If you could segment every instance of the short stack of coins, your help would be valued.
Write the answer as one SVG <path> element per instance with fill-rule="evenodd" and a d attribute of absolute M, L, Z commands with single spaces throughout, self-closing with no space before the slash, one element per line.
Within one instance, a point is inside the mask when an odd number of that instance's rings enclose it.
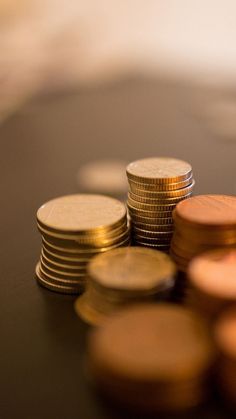
<path fill-rule="evenodd" d="M 236 249 L 221 249 L 219 250 L 212 250 L 195 257 L 190 263 L 187 272 L 187 276 L 189 283 L 189 288 L 186 301 L 189 306 L 203 315 L 205 319 L 212 321 L 227 307 L 233 303 L 236 303 Z"/>
<path fill-rule="evenodd" d="M 36 267 L 36 276 L 40 284 L 51 290 L 63 293 L 78 293 L 84 290 L 85 283 L 87 275 L 87 265 L 91 258 L 97 254 L 119 247 L 129 245 L 130 238 L 129 229 L 127 223 L 127 212 L 124 204 L 117 200 L 103 195 L 76 194 L 61 197 L 51 200 L 40 207 L 37 213 L 37 222 L 38 228 L 42 236 L 42 248 L 40 260 Z"/>
<path fill-rule="evenodd" d="M 190 260 L 195 256 L 205 251 L 215 248 L 223 248 L 236 247 L 236 197 L 224 195 L 199 195 L 178 203 L 173 213 L 174 225 L 174 232 L 171 244 L 171 255 L 181 271 L 186 272 Z"/>
<path fill-rule="evenodd" d="M 194 184 L 191 164 L 178 159 L 159 157 L 161 158 L 147 158 L 130 163 L 127 167 L 127 175 L 130 188 L 128 195 L 128 201 L 127 203 L 131 220 L 132 232 L 132 239 L 134 244 L 154 248 L 168 252 L 173 232 L 173 225 L 172 212 L 178 202 L 190 197 L 192 193 Z"/>
<path fill-rule="evenodd" d="M 176 270 L 176 266 L 169 256 L 162 252 L 151 249 L 138 247 L 127 247 L 125 248 L 115 249 L 97 256 L 92 259 L 88 266 L 88 278 L 86 286 L 86 292 L 78 298 L 75 304 L 75 310 L 80 317 L 87 322 L 94 325 L 100 324 L 113 313 L 123 307 L 137 302 L 156 301 L 161 301 L 169 295 L 173 287 Z"/>
<path fill-rule="evenodd" d="M 100 391 L 116 401 L 139 412 L 143 410 L 143 418 L 149 412 L 182 410 L 194 407 L 206 399 L 208 392 L 208 377 L 215 358 L 214 348 L 206 326 L 199 316 L 188 310 L 177 305 L 164 303 L 154 304 L 139 304 L 124 309 L 114 314 L 98 328 L 93 329 L 90 333 L 88 349 L 88 369 Z"/>
<path fill-rule="evenodd" d="M 235 410 L 236 406 L 236 306 L 235 304 L 226 309 L 217 320 L 215 324 L 214 330 L 214 334 L 216 346 L 218 350 L 219 356 L 217 364 L 217 372 L 218 386 L 224 398 Z"/>

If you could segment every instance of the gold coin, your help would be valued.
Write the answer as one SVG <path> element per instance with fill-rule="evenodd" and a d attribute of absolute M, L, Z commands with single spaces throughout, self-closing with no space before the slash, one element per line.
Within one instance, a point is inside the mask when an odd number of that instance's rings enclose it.
<path fill-rule="evenodd" d="M 173 233 L 173 225 L 169 224 L 163 224 L 159 225 L 151 224 L 145 224 L 133 221 L 132 224 L 132 229 L 135 231 L 143 230 L 148 233 L 149 232 L 169 232 Z"/>
<path fill-rule="evenodd" d="M 76 312 L 79 317 L 87 323 L 94 326 L 102 324 L 107 318 L 106 314 L 101 312 L 95 308 L 89 303 L 89 299 L 86 292 L 76 299 L 74 306 Z"/>
<path fill-rule="evenodd" d="M 58 273 L 60 274 L 61 273 L 65 276 L 75 276 L 79 275 L 87 273 L 86 272 L 86 265 L 76 266 L 78 267 L 73 266 L 69 268 L 68 269 L 68 265 L 60 265 L 50 261 L 47 259 L 42 251 L 41 255 L 41 259 L 40 260 L 43 267 L 44 265 L 44 267 L 52 272 Z"/>
<path fill-rule="evenodd" d="M 90 259 L 84 260 L 78 260 L 77 262 L 71 261 L 73 262 L 63 260 L 63 259 L 58 257 L 54 257 L 52 253 L 51 255 L 49 251 L 48 253 L 45 248 L 42 248 L 42 249 L 41 253 L 43 258 L 49 266 L 51 265 L 52 267 L 62 269 L 67 272 L 68 269 L 69 273 L 71 271 L 76 271 L 83 270 L 86 268 L 86 264 L 88 263 Z"/>
<path fill-rule="evenodd" d="M 53 259 L 53 257 L 47 254 L 46 253 L 44 248 L 42 248 L 41 252 L 41 256 L 48 266 L 50 266 L 55 269 L 61 269 L 65 272 L 77 272 L 84 271 L 86 268 L 86 264 L 81 262 L 76 264 L 77 265 L 74 264 L 66 263 L 62 260 L 57 258 L 57 260 Z"/>
<path fill-rule="evenodd" d="M 86 249 L 95 248 L 101 248 L 115 245 L 115 244 L 123 241 L 129 237 L 130 232 L 129 228 L 126 228 L 120 235 L 109 239 L 92 239 L 85 241 L 70 240 L 61 238 L 58 238 L 44 233 L 43 236 L 47 241 L 55 245 L 59 245 L 61 247 L 70 248 L 74 248 L 79 250 L 82 248 Z"/>
<path fill-rule="evenodd" d="M 179 198 L 183 196 L 187 195 L 192 192 L 193 188 L 194 188 L 195 182 L 193 179 L 189 186 L 187 186 L 176 190 L 166 191 L 161 190 L 161 191 L 157 190 L 153 190 L 143 189 L 136 187 L 136 185 L 132 183 L 130 185 L 131 192 L 141 197 L 149 198 L 158 200 L 158 199 Z"/>
<path fill-rule="evenodd" d="M 163 204 L 157 205 L 159 204 L 152 205 L 139 202 L 134 200 L 128 194 L 128 199 L 127 203 L 128 207 L 134 208 L 137 210 L 139 210 L 157 213 L 163 211 L 169 211 L 167 212 L 173 211 L 176 205 L 176 203 L 172 204 Z"/>
<path fill-rule="evenodd" d="M 97 247 L 89 248 L 81 246 L 79 249 L 79 247 L 75 248 L 69 247 L 61 247 L 56 245 L 52 242 L 47 240 L 43 237 L 42 236 L 43 243 L 50 247 L 58 252 L 67 253 L 68 253 L 68 257 L 71 254 L 76 254 L 77 256 L 81 255 L 81 257 L 87 257 L 94 254 L 110 250 L 113 248 L 124 246 L 128 245 L 130 238 L 128 234 L 128 238 L 115 244 L 111 246 Z"/>
<path fill-rule="evenodd" d="M 165 279 L 175 276 L 176 270 L 175 265 L 168 256 L 160 252 L 149 249 L 145 249 L 137 247 L 129 247 L 131 248 L 116 249 L 104 254 L 99 255 L 92 259 L 88 266 L 88 272 L 91 279 L 97 282 L 105 287 L 109 287 L 113 289 L 120 289 L 129 291 L 146 290 L 154 290 L 162 284 Z"/>
<path fill-rule="evenodd" d="M 65 294 L 77 294 L 84 290 L 84 285 L 83 283 L 79 284 L 79 282 L 77 286 L 69 286 L 56 284 L 51 282 L 46 279 L 45 279 L 40 270 L 40 264 L 38 263 L 36 267 L 36 277 L 40 285 L 49 289 L 52 291 L 53 291 Z"/>
<path fill-rule="evenodd" d="M 172 209 L 170 212 L 169 210 L 165 211 L 164 210 L 160 211 L 149 211 L 145 210 L 145 211 L 139 208 L 140 209 L 135 208 L 128 203 L 127 204 L 131 220 L 134 216 L 134 218 L 140 217 L 138 218 L 146 218 L 150 220 L 163 218 L 164 219 L 170 219 L 172 216 Z"/>
<path fill-rule="evenodd" d="M 123 223 L 126 217 L 126 209 L 123 203 L 115 199 L 101 195 L 77 194 L 79 195 L 70 195 L 54 199 L 40 207 L 37 213 L 37 221 L 43 226 L 48 229 L 67 233 L 72 232 L 76 233 L 81 232 L 85 233 L 87 232 L 94 233 L 102 231 L 108 231 Z"/>
<path fill-rule="evenodd" d="M 131 190 L 133 189 L 131 188 L 136 188 L 149 192 L 167 192 L 178 191 L 182 189 L 191 185 L 193 181 L 193 179 L 192 174 L 189 178 L 183 181 L 174 183 L 165 183 L 161 184 L 151 183 L 141 183 L 128 178 L 129 185 Z"/>
<path fill-rule="evenodd" d="M 82 232 L 78 233 L 72 233 L 68 234 L 64 232 L 60 232 L 51 230 L 47 228 L 46 228 L 39 223 L 37 223 L 38 230 L 39 230 L 41 234 L 44 234 L 53 237 L 68 240 L 80 242 L 96 240 L 112 239 L 112 238 L 117 236 L 126 230 L 127 230 L 127 219 L 125 219 L 120 225 L 115 228 L 108 231 L 103 231 L 96 233 L 86 233 Z"/>
<path fill-rule="evenodd" d="M 139 202 L 145 204 L 154 205 L 152 206 L 169 205 L 176 204 L 184 199 L 190 198 L 192 194 L 192 192 L 191 192 L 181 197 L 167 198 L 152 198 L 141 196 L 138 195 L 131 192 L 129 192 L 128 197 L 137 202 Z"/>
<path fill-rule="evenodd" d="M 155 231 L 151 231 L 143 229 L 136 227 L 133 226 L 132 230 L 132 234 L 134 235 L 147 237 L 152 238 L 168 239 L 169 239 L 172 237 L 173 233 L 173 231 L 159 231 L 161 230 Z"/>
<path fill-rule="evenodd" d="M 184 161 L 176 159 L 170 158 L 161 157 L 159 158 L 148 158 L 140 160 L 130 163 L 127 167 L 127 174 L 128 178 L 140 183 L 144 182 L 149 183 L 163 184 L 164 183 L 174 183 L 183 181 L 189 178 L 192 174 L 192 168 L 190 164 Z"/>
<path fill-rule="evenodd" d="M 88 263 L 91 258 L 92 257 L 98 253 L 90 254 L 92 255 L 85 254 L 85 255 L 80 253 L 80 254 L 64 252 L 59 251 L 49 246 L 45 243 L 43 243 L 43 245 L 42 249 L 45 255 L 49 258 L 58 263 L 62 263 L 69 264 L 77 266 L 79 264 L 84 265 Z"/>
<path fill-rule="evenodd" d="M 62 283 L 70 285 L 75 285 L 79 282 L 84 280 L 86 276 L 86 272 L 74 275 L 69 274 L 56 271 L 53 270 L 44 265 L 44 264 L 41 258 L 40 261 L 40 269 L 46 279 L 53 281 L 56 283 Z"/>
<path fill-rule="evenodd" d="M 140 216 L 133 213 L 132 214 L 132 223 L 140 223 L 145 225 L 149 225 L 151 229 L 152 224 L 153 225 L 160 225 L 173 226 L 173 221 L 172 217 L 143 217 L 141 214 Z"/>

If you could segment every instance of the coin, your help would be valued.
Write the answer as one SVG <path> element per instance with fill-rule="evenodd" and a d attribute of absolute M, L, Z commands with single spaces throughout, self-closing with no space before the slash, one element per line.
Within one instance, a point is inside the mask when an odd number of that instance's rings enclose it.
<path fill-rule="evenodd" d="M 127 167 L 127 174 L 128 178 L 140 183 L 144 182 L 149 183 L 173 183 L 180 182 L 189 178 L 192 174 L 192 167 L 188 163 L 181 160 L 170 158 L 160 157 L 162 158 L 148 158 L 140 160 L 130 163 Z"/>
<path fill-rule="evenodd" d="M 220 311 L 232 302 L 236 302 L 236 284 L 235 280 L 236 274 L 236 249 L 221 249 L 219 250 L 212 250 L 195 257 L 190 263 L 188 269 L 188 277 L 192 286 L 192 295 L 198 303 L 193 306 L 201 310 L 210 319 L 214 316 L 219 315 Z"/>
<path fill-rule="evenodd" d="M 203 383 L 214 361 L 214 349 L 206 327 L 197 315 L 177 305 L 163 304 L 141 304 L 125 309 L 113 315 L 99 327 L 90 332 L 88 343 L 88 363 L 89 369 L 99 389 L 112 398 L 127 405 L 131 406 L 139 411 L 173 410 L 186 408 L 198 404 L 204 396 Z"/>
<path fill-rule="evenodd" d="M 147 189 L 138 188 L 134 183 L 130 183 L 130 186 L 131 192 L 140 197 L 150 198 L 153 199 L 157 199 L 178 198 L 186 195 L 190 193 L 193 189 L 195 184 L 195 182 L 193 179 L 192 182 L 188 186 L 181 188 L 180 188 L 173 190 L 159 190 L 159 184 L 157 189 L 157 186 L 156 189 L 158 190 L 150 190 L 147 184 Z"/>
<path fill-rule="evenodd" d="M 78 264 L 78 261 L 76 265 L 68 264 L 63 263 L 63 261 L 60 261 L 61 263 L 52 259 L 49 259 L 45 253 L 45 250 L 42 249 L 41 255 L 42 259 L 46 265 L 54 269 L 57 269 L 62 270 L 65 272 L 78 272 L 78 273 L 85 270 L 86 266 L 86 264 Z"/>
<path fill-rule="evenodd" d="M 190 198 L 181 202 L 177 204 L 175 211 L 175 215 L 181 220 L 192 225 L 199 225 L 216 226 L 222 228 L 228 226 L 232 226 L 236 227 L 236 196 L 218 195 L 199 195 Z"/>
<path fill-rule="evenodd" d="M 146 232 L 173 232 L 173 225 L 171 224 L 162 224 L 158 225 L 154 224 L 145 224 L 138 222 L 134 222 L 133 220 L 131 228 L 135 231 L 135 230 L 137 231 L 142 230 Z"/>
<path fill-rule="evenodd" d="M 162 183 L 164 184 L 158 183 L 160 184 L 152 183 L 146 183 L 134 181 L 133 179 L 128 178 L 129 186 L 130 184 L 130 187 L 131 191 L 133 187 L 136 188 L 140 189 L 144 191 L 163 192 L 168 192 L 180 190 L 183 188 L 188 187 L 193 181 L 193 179 L 192 174 L 190 177 L 183 181 L 174 183 Z"/>
<path fill-rule="evenodd" d="M 128 227 L 125 228 L 119 235 L 112 237 L 107 237 L 109 238 L 104 237 L 103 239 L 97 238 L 96 237 L 92 239 L 90 238 L 86 240 L 84 240 L 76 238 L 76 240 L 70 239 L 72 240 L 66 239 L 65 239 L 61 236 L 57 236 L 57 237 L 50 235 L 44 233 L 43 236 L 47 241 L 55 245 L 66 248 L 72 248 L 74 249 L 83 247 L 83 249 L 100 248 L 107 247 L 115 245 L 115 244 L 123 241 L 129 237 L 130 232 Z"/>
<path fill-rule="evenodd" d="M 128 194 L 128 206 L 130 206 L 137 209 L 141 209 L 142 210 L 151 212 L 152 211 L 163 211 L 161 210 L 168 211 L 172 211 L 176 205 L 175 203 L 159 204 L 152 204 L 154 205 L 142 203 L 131 198 L 130 194 Z"/>
<path fill-rule="evenodd" d="M 79 194 L 77 195 L 70 195 L 54 199 L 41 206 L 37 213 L 37 218 L 39 223 L 49 229 L 64 232 L 89 232 L 106 231 L 114 228 L 124 222 L 126 215 L 126 210 L 124 204 L 117 200 L 112 198 L 100 195 Z"/>
<path fill-rule="evenodd" d="M 186 193 L 186 194 L 179 197 L 166 197 L 168 198 L 152 197 L 152 198 L 141 195 L 138 195 L 134 193 L 131 191 L 128 195 L 132 200 L 137 201 L 141 203 L 157 206 L 165 205 L 169 205 L 176 204 L 184 199 L 185 199 L 189 198 L 192 194 L 192 192 Z"/>
<path fill-rule="evenodd" d="M 39 266 L 39 264 L 37 264 L 36 269 L 36 278 L 38 281 L 40 285 L 49 289 L 49 290 L 54 291 L 65 294 L 76 294 L 81 291 L 84 287 L 83 288 L 83 284 L 78 284 L 76 287 L 74 286 L 61 285 L 55 284 L 50 281 L 48 281 L 45 279 L 40 271 Z"/>
<path fill-rule="evenodd" d="M 173 226 L 173 221 L 172 217 L 143 217 L 141 214 L 140 216 L 133 213 L 132 214 L 132 223 L 136 223 L 145 225 L 145 226 L 149 225 L 150 230 L 152 227 L 153 226 L 158 225 L 169 226 Z"/>
<path fill-rule="evenodd" d="M 87 266 L 82 266 L 77 268 L 77 270 L 73 270 L 57 265 L 56 266 L 48 262 L 48 261 L 41 253 L 40 262 L 43 270 L 44 268 L 47 273 L 54 275 L 58 274 L 58 278 L 63 277 L 61 278 L 71 279 L 83 276 L 85 275 L 87 270 Z"/>
<path fill-rule="evenodd" d="M 88 270 L 90 277 L 91 277 L 104 286 L 109 286 L 113 289 L 120 288 L 133 291 L 136 290 L 155 289 L 164 278 L 174 277 L 176 270 L 175 266 L 168 256 L 162 253 L 148 249 L 144 249 L 137 247 L 129 247 L 131 248 L 116 249 L 105 254 L 99 255 L 92 259 L 89 265 Z"/>
<path fill-rule="evenodd" d="M 140 217 L 144 218 L 153 219 L 166 218 L 164 219 L 171 218 L 172 216 L 172 211 L 174 207 L 173 206 L 172 210 L 164 209 L 166 210 L 158 210 L 153 211 L 149 210 L 144 210 L 140 208 L 136 208 L 133 206 L 128 202 L 127 205 L 131 218 L 132 221 L 133 217 Z"/>
<path fill-rule="evenodd" d="M 119 246 L 119 247 L 128 245 L 130 240 L 129 234 L 128 237 L 121 241 L 111 246 L 105 246 L 100 248 L 98 247 L 93 247 L 89 248 L 81 247 L 74 248 L 72 247 L 61 247 L 56 245 L 52 242 L 47 239 L 46 241 L 44 237 L 42 238 L 43 242 L 46 246 L 55 250 L 59 253 L 63 254 L 68 253 L 68 257 L 71 254 L 76 254 L 77 256 L 86 257 L 92 256 L 94 254 L 110 250 L 114 248 Z"/>

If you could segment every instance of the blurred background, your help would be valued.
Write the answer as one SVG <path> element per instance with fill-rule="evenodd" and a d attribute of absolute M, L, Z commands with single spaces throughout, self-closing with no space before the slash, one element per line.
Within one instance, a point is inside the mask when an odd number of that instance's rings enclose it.
<path fill-rule="evenodd" d="M 236 193 L 236 184 L 234 178 L 234 159 L 236 148 L 236 52 L 234 42 L 236 31 L 235 21 L 236 5 L 233 0 L 199 0 L 151 0 L 145 1 L 129 0 L 125 2 L 102 0 L 71 1 L 61 0 L 0 0 L 0 128 L 2 140 L 13 128 L 15 140 L 18 136 L 23 129 L 22 148 L 27 136 L 34 142 L 40 137 L 39 155 L 45 150 L 50 168 L 51 149 L 62 165 L 70 166 L 74 177 L 79 166 L 94 160 L 104 160 L 109 165 L 114 158 L 117 171 L 117 164 L 123 169 L 126 162 L 141 157 L 157 155 L 168 155 L 190 160 L 194 166 L 197 192 L 223 192 L 232 194 Z M 62 152 L 66 146 L 67 153 Z"/>

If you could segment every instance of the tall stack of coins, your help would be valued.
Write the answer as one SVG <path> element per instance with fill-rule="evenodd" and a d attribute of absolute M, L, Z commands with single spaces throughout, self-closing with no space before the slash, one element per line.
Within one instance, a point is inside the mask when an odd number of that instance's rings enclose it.
<path fill-rule="evenodd" d="M 171 244 L 171 255 L 177 264 L 179 269 L 185 272 L 190 261 L 193 257 L 205 251 L 213 248 L 228 247 L 236 246 L 236 197 L 224 195 L 199 195 L 179 203 L 176 207 L 173 213 L 174 224 L 175 228 Z"/>
<path fill-rule="evenodd" d="M 93 324 L 99 324 L 111 314 L 126 305 L 136 302 L 152 300 L 161 300 L 168 295 L 174 284 L 174 277 L 176 272 L 176 268 L 170 257 L 164 253 L 151 249 L 136 247 L 114 249 L 109 252 L 99 255 L 92 259 L 88 266 L 88 280 L 86 286 L 86 291 L 82 296 L 78 298 L 75 304 L 76 313 L 87 322 Z"/>
<path fill-rule="evenodd" d="M 181 160 L 170 158 L 146 158 L 129 164 L 127 167 L 127 175 L 130 188 L 128 195 L 128 207 L 130 216 L 132 223 L 132 237 L 134 244 L 151 247 L 161 250 L 168 250 L 173 232 L 173 227 L 172 212 L 178 202 L 183 200 L 191 196 L 194 184 L 191 165 Z"/>
<path fill-rule="evenodd" d="M 216 343 L 219 353 L 219 360 L 217 364 L 217 370 L 218 374 L 219 386 L 226 400 L 236 407 L 236 305 L 233 305 L 223 312 L 215 325 L 214 335 Z"/>
<path fill-rule="evenodd" d="M 77 293 L 83 291 L 86 278 L 86 271 L 87 265 L 91 258 L 97 254 L 122 246 L 129 245 L 129 229 L 127 225 L 127 212 L 124 204 L 117 200 L 106 196 L 98 195 L 79 194 L 66 196 L 54 199 L 41 206 L 37 213 L 37 222 L 38 228 L 42 236 L 42 248 L 40 260 L 36 267 L 36 276 L 40 284 L 54 291 L 65 293 Z"/>
<path fill-rule="evenodd" d="M 197 310 L 203 314 L 205 318 L 212 320 L 226 307 L 233 302 L 236 302 L 236 249 L 223 249 L 219 250 L 212 250 L 195 257 L 190 263 L 188 268 L 187 275 L 190 282 L 190 288 L 187 295 L 188 295 L 187 302 L 192 308 Z"/>
<path fill-rule="evenodd" d="M 88 361 L 89 370 L 97 384 L 99 389 L 115 400 L 139 411 L 156 411 L 160 410 L 169 411 L 193 407 L 202 401 L 207 396 L 207 376 L 214 360 L 214 351 L 212 343 L 205 326 L 197 315 L 177 305 L 162 304 L 143 304 L 124 309 L 112 316 L 98 328 L 93 330 L 90 334 L 88 349 Z"/>

